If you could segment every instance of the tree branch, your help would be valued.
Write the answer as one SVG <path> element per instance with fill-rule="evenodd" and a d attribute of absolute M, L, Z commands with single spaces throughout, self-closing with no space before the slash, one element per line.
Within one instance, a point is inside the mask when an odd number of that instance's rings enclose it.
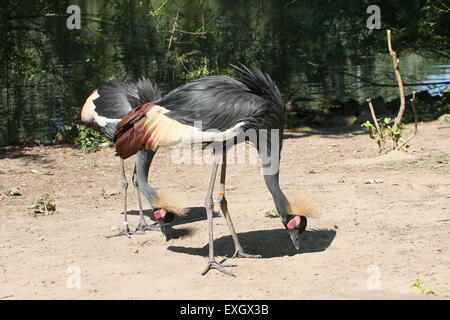
<path fill-rule="evenodd" d="M 172 28 L 171 35 L 169 41 L 166 57 L 166 61 L 167 61 L 171 47 L 173 41 L 174 35 L 176 28 L 177 22 L 179 17 L 180 9 L 178 9 L 175 19 L 174 18 L 174 23 Z"/>
<path fill-rule="evenodd" d="M 403 117 L 405 111 L 406 105 L 404 89 L 403 81 L 401 75 L 399 68 L 399 65 L 400 61 L 392 47 L 392 43 L 391 30 L 387 30 L 388 49 L 392 57 L 394 70 L 399 89 L 400 97 L 400 106 L 398 114 L 396 118 L 395 119 L 395 123 L 398 127 Z"/>
<path fill-rule="evenodd" d="M 419 122 L 418 116 L 415 105 L 415 102 L 416 92 L 413 92 L 413 97 L 410 99 L 414 115 L 415 119 L 415 128 L 413 134 L 400 145 L 397 149 L 398 150 L 400 150 L 405 147 L 410 140 L 417 134 L 418 126 L 418 120 Z"/>
<path fill-rule="evenodd" d="M 370 98 L 366 100 L 368 103 L 371 113 L 374 123 L 378 133 L 378 139 L 376 139 L 377 142 L 379 146 L 379 151 L 381 152 L 383 148 L 382 144 L 383 140 L 383 134 L 381 130 L 378 122 L 376 118 L 376 116 L 372 103 L 371 99 Z"/>

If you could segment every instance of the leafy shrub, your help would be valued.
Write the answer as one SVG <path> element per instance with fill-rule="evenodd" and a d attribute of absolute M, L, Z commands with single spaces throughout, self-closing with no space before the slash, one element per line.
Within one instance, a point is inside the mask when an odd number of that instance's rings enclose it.
<path fill-rule="evenodd" d="M 56 210 L 56 206 L 53 202 L 53 198 L 47 193 L 45 193 L 36 199 L 36 201 L 31 205 L 26 207 L 29 209 L 33 209 L 33 215 L 35 216 L 39 214 L 45 215 L 49 215 L 54 213 Z"/>
<path fill-rule="evenodd" d="M 398 142 L 401 137 L 403 132 L 406 127 L 405 125 L 401 123 L 398 126 L 395 122 L 395 119 L 388 117 L 381 119 L 377 119 L 378 125 L 380 129 L 380 134 L 378 134 L 376 127 L 369 121 L 364 122 L 366 123 L 361 124 L 361 127 L 365 127 L 368 130 L 370 138 L 374 139 L 377 143 L 379 145 L 380 149 L 383 148 L 386 142 L 386 137 L 390 137 L 392 141 L 392 144 L 394 148 L 398 145 Z"/>
<path fill-rule="evenodd" d="M 450 113 L 450 95 L 446 94 L 442 98 L 430 100 L 419 99 L 421 98 L 416 99 L 416 108 L 419 121 L 432 121 L 438 119 L 442 115 Z M 407 108 L 404 117 L 404 122 L 414 122 L 414 115 L 411 108 Z"/>
<path fill-rule="evenodd" d="M 108 141 L 101 133 L 91 128 L 87 127 L 83 125 L 73 124 L 75 125 L 65 125 L 61 133 L 63 142 L 76 144 L 78 146 L 85 152 L 90 152 L 97 151 L 101 143 Z"/>

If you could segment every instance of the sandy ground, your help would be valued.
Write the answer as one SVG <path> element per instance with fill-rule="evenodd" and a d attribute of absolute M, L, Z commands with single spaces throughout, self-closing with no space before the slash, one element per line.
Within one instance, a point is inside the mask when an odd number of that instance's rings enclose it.
<path fill-rule="evenodd" d="M 161 150 L 154 159 L 150 174 L 150 183 L 156 187 L 174 188 L 186 197 L 191 208 L 187 216 L 173 221 L 174 239 L 166 242 L 160 232 L 148 232 L 130 237 L 105 238 L 121 225 L 122 194 L 118 181 L 118 161 L 110 148 L 89 154 L 67 147 L 38 147 L 4 150 L 0 155 L 0 299 L 265 299 L 430 298 L 445 298 L 449 293 L 450 266 L 449 243 L 450 219 L 450 127 L 440 121 L 419 124 L 419 133 L 408 152 L 378 157 L 375 143 L 360 131 L 332 133 L 299 130 L 288 132 L 282 153 L 281 184 L 285 191 L 306 190 L 316 198 L 321 208 L 321 218 L 310 221 L 302 238 L 301 251 L 297 253 L 279 219 L 266 217 L 265 213 L 275 208 L 257 165 L 229 165 L 227 181 L 227 195 L 230 212 L 242 243 L 247 252 L 262 255 L 261 259 L 227 259 L 238 266 L 233 269 L 235 279 L 213 269 L 205 276 L 199 275 L 207 263 L 208 245 L 207 223 L 203 203 L 210 172 L 210 165 L 172 164 L 169 150 Z M 219 261 L 235 251 L 224 219 L 219 214 L 214 218 L 215 246 Z M 45 192 L 54 196 L 57 210 L 54 214 L 34 217 L 26 207 Z M 131 228 L 138 223 L 136 198 L 131 187 L 129 197 Z M 425 289 L 431 289 L 436 295 L 415 293 L 411 287 L 418 278 Z M 19 188 L 20 196 L 7 196 L 3 192 L 13 187 Z M 133 160 L 127 160 L 128 176 L 132 175 Z M 383 183 L 365 184 L 366 180 L 381 179 Z M 148 222 L 150 212 L 148 203 L 144 200 Z"/>

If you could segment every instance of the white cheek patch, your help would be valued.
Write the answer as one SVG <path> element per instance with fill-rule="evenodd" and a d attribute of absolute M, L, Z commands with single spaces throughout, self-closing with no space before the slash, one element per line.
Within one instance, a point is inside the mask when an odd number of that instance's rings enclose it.
<path fill-rule="evenodd" d="M 298 228 L 298 227 L 300 224 L 301 219 L 300 216 L 296 216 L 296 217 L 289 221 L 287 225 L 287 228 L 291 230 L 294 229 Z"/>

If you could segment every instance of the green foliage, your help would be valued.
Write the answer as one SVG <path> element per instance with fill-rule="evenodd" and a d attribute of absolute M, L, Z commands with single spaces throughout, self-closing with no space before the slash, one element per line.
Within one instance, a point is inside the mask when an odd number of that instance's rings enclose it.
<path fill-rule="evenodd" d="M 416 110 L 420 121 L 432 121 L 438 118 L 442 115 L 450 113 L 450 94 L 446 93 L 441 99 L 424 99 L 416 98 L 415 105 L 416 103 Z M 414 122 L 414 115 L 411 109 L 407 108 L 404 118 L 405 122 Z"/>
<path fill-rule="evenodd" d="M 416 279 L 414 283 L 411 286 L 414 292 L 418 293 L 427 294 L 431 294 L 436 295 L 436 294 L 432 289 L 428 288 L 423 288 L 423 286 L 422 282 L 418 279 Z"/>
<path fill-rule="evenodd" d="M 36 199 L 36 201 L 31 205 L 26 207 L 29 209 L 33 209 L 33 215 L 35 216 L 40 214 L 44 215 L 48 215 L 53 214 L 56 210 L 56 206 L 52 197 L 47 193 L 45 193 Z"/>
<path fill-rule="evenodd" d="M 294 112 L 286 112 L 285 115 L 285 124 L 286 128 L 293 128 L 297 127 L 298 123 L 298 117 L 296 117 L 296 113 Z"/>
<path fill-rule="evenodd" d="M 381 73 L 374 57 L 379 53 L 386 54 L 385 30 L 368 31 L 365 27 L 367 2 L 361 1 L 262 1 L 184 1 L 162 0 L 122 1 L 79 1 L 82 13 L 81 30 L 69 30 L 66 25 L 67 2 L 43 0 L 31 2 L 26 6 L 17 0 L 9 0 L 2 4 L 0 31 L 1 38 L 0 55 L 0 145 L 16 144 L 27 138 L 36 138 L 41 141 L 52 140 L 58 128 L 49 128 L 53 117 L 68 125 L 83 103 L 87 94 L 107 80 L 135 81 L 141 74 L 150 77 L 166 92 L 192 79 L 213 74 L 233 74 L 229 64 L 238 62 L 259 67 L 271 76 L 281 90 L 286 101 L 297 96 L 332 95 L 338 99 L 352 97 L 356 99 L 368 96 L 355 89 L 354 78 L 346 76 L 344 72 L 361 65 L 361 56 L 367 61 L 368 73 L 361 75 L 368 78 Z M 382 27 L 394 30 L 396 47 L 404 49 L 416 48 L 437 54 L 448 52 L 448 0 L 415 0 L 410 3 L 387 1 L 380 4 L 382 15 Z M 288 126 L 296 126 L 295 114 L 290 114 L 286 120 Z M 89 132 L 84 139 L 95 140 Z M 79 143 L 89 149 L 91 144 Z"/>
<path fill-rule="evenodd" d="M 361 127 L 363 127 L 367 129 L 371 138 L 374 139 L 377 132 L 376 127 L 369 121 L 364 122 L 366 123 L 361 124 Z"/>
<path fill-rule="evenodd" d="M 275 218 L 279 217 L 279 213 L 275 210 L 270 210 L 266 212 L 265 213 L 265 217 L 271 218 Z"/>
<path fill-rule="evenodd" d="M 99 144 L 108 141 L 101 133 L 91 128 L 81 125 L 65 125 L 61 133 L 64 142 L 69 143 L 73 143 L 80 147 L 83 151 L 88 152 L 93 152 L 98 150 Z"/>
<path fill-rule="evenodd" d="M 98 147 L 100 143 L 105 142 L 108 140 L 100 133 L 90 128 L 83 126 L 78 126 L 78 136 L 75 140 L 76 144 L 80 146 L 81 149 L 87 152 L 90 152 L 98 150 Z"/>
<path fill-rule="evenodd" d="M 401 123 L 399 124 L 395 123 L 395 120 L 390 118 L 384 118 L 382 122 L 381 130 L 384 130 L 387 134 L 393 141 L 395 146 L 396 145 L 397 145 L 399 140 L 401 137 L 403 131 L 406 127 L 405 125 Z"/>
<path fill-rule="evenodd" d="M 386 137 L 390 137 L 394 149 L 397 146 L 399 141 L 406 126 L 401 122 L 398 126 L 395 122 L 395 119 L 388 117 L 381 119 L 377 119 L 377 122 L 380 129 L 380 133 L 378 133 L 376 126 L 371 123 L 369 120 L 364 123 L 360 126 L 366 128 L 369 134 L 370 138 L 374 139 L 382 150 L 386 142 Z"/>

